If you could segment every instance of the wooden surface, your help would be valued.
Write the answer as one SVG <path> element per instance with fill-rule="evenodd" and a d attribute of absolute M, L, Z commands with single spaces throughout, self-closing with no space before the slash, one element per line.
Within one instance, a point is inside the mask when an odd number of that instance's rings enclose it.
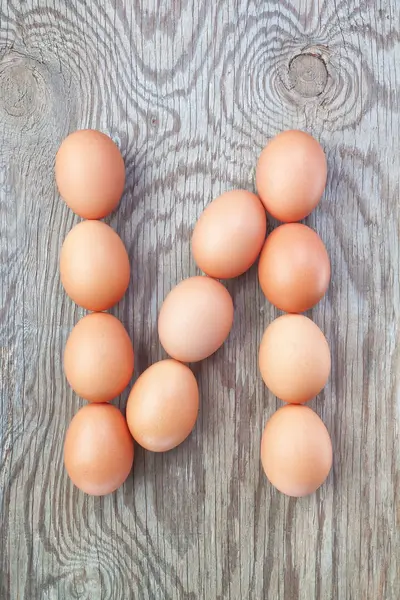
<path fill-rule="evenodd" d="M 247 0 L 111 0 L 0 0 L 0 567 L 0 599 L 225 600 L 398 600 L 400 596 L 399 476 L 400 358 L 397 342 L 400 324 L 399 251 L 400 4 L 395 0 Z M 213 357 L 195 367 L 203 398 L 197 426 L 191 438 L 175 451 L 159 456 L 137 450 L 133 475 L 117 494 L 101 499 L 88 498 L 72 487 L 63 468 L 62 453 L 65 428 L 82 402 L 68 389 L 62 373 L 62 351 L 69 332 L 82 313 L 63 293 L 58 274 L 58 252 L 66 234 L 77 220 L 57 196 L 53 175 L 54 155 L 66 133 L 81 127 L 96 127 L 112 135 L 126 158 L 128 185 L 119 209 L 109 220 L 128 246 L 133 274 L 129 292 L 114 312 L 129 329 L 136 351 L 136 374 L 162 355 L 156 332 L 157 312 L 167 291 L 182 278 L 197 272 L 189 252 L 191 230 L 204 205 L 223 191 L 234 187 L 254 188 L 254 167 L 260 150 L 272 135 L 289 126 L 306 129 L 322 141 L 329 161 L 329 183 L 321 204 L 309 220 L 325 241 L 331 257 L 333 278 L 327 298 L 311 313 L 331 341 L 333 368 L 330 384 L 313 404 L 332 434 L 335 464 L 328 481 L 314 496 L 299 500 L 285 498 L 269 485 L 260 468 L 259 449 L 263 425 L 279 404 L 264 388 L 257 370 L 257 348 L 263 331 L 276 313 L 262 297 L 254 269 L 229 285 L 236 309 L 234 329 L 226 345 Z M 127 393 L 116 403 L 124 409 Z"/>

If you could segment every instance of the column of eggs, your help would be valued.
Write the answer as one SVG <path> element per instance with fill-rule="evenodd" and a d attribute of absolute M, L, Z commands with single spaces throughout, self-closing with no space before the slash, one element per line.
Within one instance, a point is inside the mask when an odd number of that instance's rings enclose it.
<path fill-rule="evenodd" d="M 67 341 L 64 353 L 64 369 L 67 380 L 75 392 L 88 402 L 73 418 L 67 431 L 64 448 L 64 460 L 67 471 L 74 484 L 88 494 L 103 495 L 114 491 L 125 481 L 132 467 L 134 455 L 133 441 L 125 419 L 119 409 L 109 403 L 123 391 L 132 377 L 134 366 L 134 351 L 127 331 L 119 320 L 106 312 L 122 298 L 128 288 L 130 277 L 130 263 L 124 244 L 112 228 L 100 220 L 116 208 L 123 193 L 125 178 L 124 162 L 118 148 L 108 136 L 93 130 L 81 130 L 67 136 L 56 155 L 55 175 L 60 194 L 71 209 L 84 219 L 69 232 L 62 246 L 60 257 L 60 275 L 65 291 L 75 303 L 91 312 L 76 324 Z"/>
<path fill-rule="evenodd" d="M 326 480 L 332 464 L 332 446 L 328 431 L 316 413 L 304 405 L 322 391 L 330 375 L 331 363 L 330 350 L 325 336 L 313 321 L 301 314 L 316 305 L 324 296 L 330 282 L 330 260 L 323 242 L 316 232 L 304 225 L 296 222 L 307 217 L 320 201 L 326 183 L 327 167 L 325 155 L 319 143 L 308 134 L 298 131 L 286 131 L 275 137 L 262 152 L 257 166 L 256 181 L 258 192 L 267 211 L 284 224 L 276 228 L 267 239 L 260 256 L 258 271 L 260 285 L 267 299 L 279 309 L 287 313 L 273 321 L 265 331 L 259 350 L 259 366 L 263 380 L 272 393 L 287 404 L 268 420 L 262 437 L 261 460 L 265 473 L 272 484 L 280 491 L 290 496 L 299 497 L 312 493 Z"/>

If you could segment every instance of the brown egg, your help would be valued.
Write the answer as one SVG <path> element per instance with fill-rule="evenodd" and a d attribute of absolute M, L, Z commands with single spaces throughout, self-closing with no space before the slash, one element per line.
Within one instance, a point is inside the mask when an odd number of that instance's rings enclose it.
<path fill-rule="evenodd" d="M 134 457 L 134 450 L 133 441 L 128 429 L 126 421 L 121 413 L 115 406 L 107 404 L 90 404 L 81 408 L 72 420 L 66 434 L 64 449 L 64 460 L 66 469 L 71 480 L 79 489 L 88 494 L 99 496 L 108 494 L 116 490 L 127 478 L 131 470 Z"/>
<path fill-rule="evenodd" d="M 60 262 L 60 268 L 61 280 L 66 292 L 75 303 L 91 311 L 103 311 L 111 307 L 121 299 L 128 287 L 130 276 L 130 266 L 127 252 L 122 241 L 112 228 L 100 221 L 84 221 L 75 226 L 67 236 L 61 249 Z"/>
<path fill-rule="evenodd" d="M 185 440 L 191 432 L 195 424 L 198 414 L 199 398 L 197 382 L 191 370 L 185 365 L 174 360 L 170 359 L 158 362 L 149 367 L 138 379 L 132 389 L 128 401 L 126 414 L 129 429 L 135 440 L 146 449 L 155 452 L 167 451 L 175 447 Z"/>
<path fill-rule="evenodd" d="M 222 284 L 215 280 L 207 277 L 198 276 L 186 279 L 177 285 L 167 296 L 160 310 L 158 322 L 158 331 L 161 343 L 168 354 L 177 360 L 184 362 L 195 362 L 206 358 L 215 352 L 224 342 L 228 336 L 233 322 L 233 303 L 230 294 Z"/>
<path fill-rule="evenodd" d="M 64 355 L 64 369 L 67 380 L 76 393 L 83 398 L 91 402 L 107 402 L 118 396 L 128 384 L 132 376 L 134 365 L 134 354 L 132 344 L 127 332 L 120 321 L 113 316 L 105 313 L 93 313 L 82 318 L 73 329 L 66 344 Z"/>
<path fill-rule="evenodd" d="M 317 414 L 306 406 L 292 405 L 287 405 L 276 411 L 267 423 L 263 434 L 261 446 L 261 460 L 264 471 L 271 484 L 284 494 L 294 497 L 301 497 L 313 493 L 326 479 L 332 466 L 332 446 L 329 434 L 324 424 Z"/>
<path fill-rule="evenodd" d="M 291 314 L 282 316 L 271 323 L 266 330 L 261 342 L 259 354 L 259 366 L 263 380 L 272 393 L 285 402 L 296 404 L 301 404 L 310 400 L 320 392 L 326 384 L 330 374 L 331 364 L 330 350 L 326 339 L 322 332 L 315 323 L 303 315 Z"/>
<path fill-rule="evenodd" d="M 325 294 L 329 284 L 330 276 L 330 262 L 328 254 L 324 245 L 318 234 L 308 227 L 297 223 L 281 225 L 269 235 L 262 250 L 258 267 L 259 282 L 265 295 L 270 302 L 283 311 L 291 313 L 301 313 L 313 307 Z"/>
<path fill-rule="evenodd" d="M 55 173 L 57 185 L 60 193 L 68 206 L 78 215 L 87 219 L 100 219 L 107 215 L 115 209 L 119 202 L 123 192 L 125 180 L 125 169 L 123 159 L 117 146 L 107 135 L 95 130 L 79 130 L 69 135 L 63 142 L 56 156 Z"/>
<path fill-rule="evenodd" d="M 212 202 L 203 212 L 195 226 L 192 238 L 192 252 L 198 267 L 208 275 L 220 279 L 225 279 L 239 276 L 249 269 L 258 257 L 265 239 L 266 231 L 266 216 L 265 209 L 256 195 L 244 190 L 233 190 L 223 194 Z"/>
<path fill-rule="evenodd" d="M 256 185 L 259 196 L 267 211 L 278 220 L 285 222 L 293 222 L 301 220 L 311 213 L 319 202 L 326 184 L 327 172 L 327 166 L 325 154 L 319 143 L 310 135 L 301 131 L 292 130 L 282 132 L 271 140 L 261 153 L 257 166 L 256 175 Z"/>

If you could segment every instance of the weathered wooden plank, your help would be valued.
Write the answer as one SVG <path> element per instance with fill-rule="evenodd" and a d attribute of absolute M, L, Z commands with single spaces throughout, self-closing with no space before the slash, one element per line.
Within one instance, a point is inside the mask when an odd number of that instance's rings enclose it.
<path fill-rule="evenodd" d="M 0 0 L 0 598 L 224 599 L 389 600 L 399 599 L 399 354 L 397 344 L 399 325 L 399 110 L 400 8 L 395 0 L 377 2 L 332 0 L 177 2 L 29 1 Z M 264 422 L 279 404 L 263 387 L 257 368 L 257 347 L 265 327 L 276 314 L 259 291 L 255 269 L 228 285 L 236 305 L 235 326 L 227 344 L 213 357 L 195 367 L 202 394 L 201 412 L 194 435 L 177 450 L 158 456 L 137 450 L 134 474 L 118 493 L 105 499 L 86 498 L 71 486 L 61 465 L 64 430 L 80 403 L 67 387 L 62 372 L 62 350 L 68 334 L 81 312 L 65 297 L 58 277 L 58 252 L 64 237 L 76 220 L 58 198 L 53 177 L 54 152 L 69 130 L 94 126 L 114 136 L 127 161 L 127 187 L 120 209 L 109 220 L 128 245 L 133 273 L 129 293 L 115 310 L 135 340 L 137 374 L 162 355 L 156 332 L 157 312 L 167 291 L 183 277 L 197 272 L 190 254 L 190 230 L 206 202 L 232 186 L 253 189 L 255 159 L 268 138 L 285 127 L 305 128 L 319 138 L 326 149 L 329 165 L 328 188 L 320 206 L 308 220 L 322 236 L 331 254 L 333 277 L 328 296 L 311 314 L 332 343 L 333 371 L 330 384 L 313 405 L 331 430 L 335 454 L 333 472 L 325 486 L 311 498 L 296 500 L 282 497 L 269 486 L 259 467 L 259 446 Z M 116 403 L 124 408 L 127 393 Z"/>

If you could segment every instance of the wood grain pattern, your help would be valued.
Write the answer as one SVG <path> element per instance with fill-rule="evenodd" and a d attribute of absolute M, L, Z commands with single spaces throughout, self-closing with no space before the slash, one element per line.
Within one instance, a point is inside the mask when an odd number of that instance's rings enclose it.
<path fill-rule="evenodd" d="M 0 0 L 0 599 L 225 600 L 396 600 L 400 597 L 399 520 L 400 319 L 399 256 L 400 4 L 395 0 L 263 0 L 167 1 Z M 118 493 L 100 500 L 86 497 L 71 486 L 62 466 L 63 437 L 69 421 L 81 403 L 69 390 L 62 373 L 62 350 L 69 332 L 82 312 L 65 297 L 58 276 L 58 254 L 62 241 L 76 220 L 57 196 L 53 175 L 54 154 L 67 132 L 83 127 L 99 128 L 113 136 L 127 160 L 127 186 L 120 208 L 109 220 L 128 246 L 133 272 L 130 291 L 114 312 L 128 328 L 136 349 L 136 374 L 162 355 L 156 332 L 157 312 L 167 291 L 182 278 L 197 272 L 189 252 L 191 230 L 204 205 L 224 190 L 237 186 L 253 190 L 256 157 L 268 138 L 286 127 L 305 128 L 322 141 L 329 161 L 328 187 L 320 206 L 308 220 L 326 242 L 332 261 L 333 280 L 327 297 L 311 314 L 330 339 L 333 361 L 332 381 L 313 405 L 333 435 L 334 467 L 327 483 L 313 496 L 300 500 L 285 498 L 270 487 L 260 469 L 259 448 L 263 424 L 279 404 L 264 388 L 257 371 L 257 348 L 264 328 L 277 313 L 265 301 L 257 283 L 255 269 L 228 285 L 236 306 L 235 326 L 228 342 L 215 356 L 195 367 L 203 401 L 196 430 L 183 446 L 162 456 L 137 450 L 134 473 Z M 127 392 L 116 403 L 123 409 Z"/>

